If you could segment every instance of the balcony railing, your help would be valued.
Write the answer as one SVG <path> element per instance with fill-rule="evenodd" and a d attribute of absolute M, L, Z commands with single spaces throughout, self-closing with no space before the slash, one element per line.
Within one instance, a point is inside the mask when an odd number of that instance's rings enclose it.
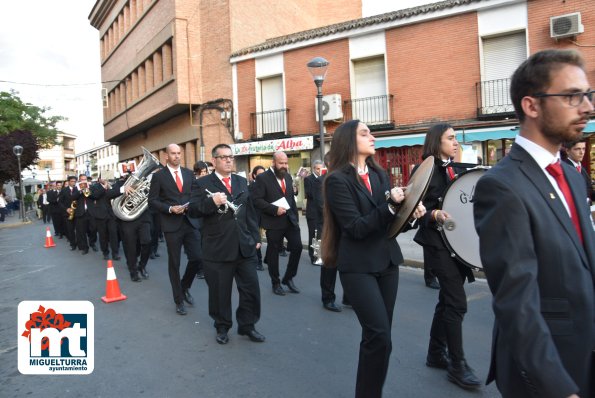
<path fill-rule="evenodd" d="M 288 129 L 287 131 L 289 109 L 279 109 L 277 110 L 270 110 L 268 111 L 251 113 L 251 139 L 271 138 L 277 138 L 288 134 Z"/>
<path fill-rule="evenodd" d="M 493 118 L 495 119 L 509 117 L 514 114 L 514 108 L 511 101 L 509 92 L 511 79 L 507 78 L 508 79 L 502 79 L 483 81 L 476 83 L 477 111 L 477 117 L 480 119 L 486 119 Z"/>
<path fill-rule="evenodd" d="M 344 116 L 345 120 L 354 119 L 358 119 L 364 123 L 372 130 L 379 130 L 387 128 L 394 128 L 393 101 L 393 94 L 370 97 L 347 100 L 344 101 Z"/>

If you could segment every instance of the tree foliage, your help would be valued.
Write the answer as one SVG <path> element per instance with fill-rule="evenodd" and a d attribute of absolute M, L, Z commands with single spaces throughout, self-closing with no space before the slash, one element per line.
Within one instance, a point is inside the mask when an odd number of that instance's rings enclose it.
<path fill-rule="evenodd" d="M 9 92 L 0 92 L 0 137 L 15 131 L 19 130 L 31 132 L 37 143 L 40 148 L 52 148 L 56 143 L 57 135 L 60 131 L 57 127 L 58 123 L 67 119 L 61 116 L 48 116 L 44 115 L 52 108 L 48 107 L 39 107 L 28 103 L 24 103 L 18 96 L 16 91 L 12 90 Z M 23 165 L 26 168 L 31 163 Z"/>
<path fill-rule="evenodd" d="M 14 145 L 19 145 L 23 147 L 23 152 L 21 156 L 21 168 L 23 169 L 33 163 L 38 159 L 38 146 L 36 137 L 29 131 L 19 130 L 15 130 L 7 134 L 0 135 L 0 187 L 7 181 L 19 182 L 19 171 L 17 158 L 13 151 Z"/>

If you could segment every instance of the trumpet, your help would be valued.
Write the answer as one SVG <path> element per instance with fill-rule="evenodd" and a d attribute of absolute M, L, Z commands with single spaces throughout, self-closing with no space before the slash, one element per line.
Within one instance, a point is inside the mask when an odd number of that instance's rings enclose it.
<path fill-rule="evenodd" d="M 90 195 L 90 190 L 87 182 L 79 182 L 77 185 L 78 189 L 82 192 L 85 197 L 89 197 Z"/>
<path fill-rule="evenodd" d="M 68 220 L 71 221 L 73 220 L 75 215 L 75 211 L 77 207 L 77 203 L 76 201 L 72 201 L 70 208 L 72 211 L 69 213 Z"/>
<path fill-rule="evenodd" d="M 313 254 L 316 259 L 314 263 L 316 265 L 323 265 L 323 262 L 321 256 L 321 239 L 317 239 L 318 233 L 317 235 L 317 230 L 314 231 L 314 236 L 312 239 L 311 246 L 313 250 Z"/>
<path fill-rule="evenodd" d="M 234 213 L 236 213 L 242 205 L 243 204 L 237 205 L 231 202 L 227 201 L 226 202 L 223 206 L 225 207 L 222 209 L 218 208 L 218 213 L 221 214 L 225 214 L 230 210 Z M 205 189 L 208 198 L 212 198 L 215 194 L 206 189 Z"/>

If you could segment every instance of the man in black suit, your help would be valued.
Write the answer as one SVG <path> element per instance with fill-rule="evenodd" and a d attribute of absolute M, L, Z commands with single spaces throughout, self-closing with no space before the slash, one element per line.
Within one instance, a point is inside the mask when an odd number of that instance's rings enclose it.
<path fill-rule="evenodd" d="M 49 188 L 47 194 L 47 199 L 49 203 L 49 211 L 53 225 L 54 229 L 54 235 L 59 236 L 60 239 L 62 239 L 63 234 L 61 226 L 62 224 L 62 219 L 61 210 L 58 201 L 59 194 L 61 187 L 61 182 L 60 185 L 60 189 L 58 189 L 56 183 L 50 182 Z"/>
<path fill-rule="evenodd" d="M 566 150 L 567 157 L 564 161 L 577 170 L 581 174 L 585 181 L 587 192 L 587 201 L 589 205 L 592 203 L 593 197 L 592 181 L 590 176 L 586 169 L 581 164 L 583 160 L 586 150 L 586 142 L 583 138 L 582 140 L 568 143 L 563 143 Z"/>
<path fill-rule="evenodd" d="M 273 292 L 278 295 L 286 295 L 280 283 L 284 284 L 292 293 L 300 293 L 292 280 L 296 276 L 302 249 L 297 207 L 295 202 L 292 179 L 288 172 L 288 157 L 283 151 L 273 153 L 273 159 L 271 168 L 257 176 L 253 197 L 254 205 L 261 213 L 261 226 L 266 230 L 267 244 L 266 258 L 272 283 Z M 283 244 L 283 238 L 287 238 L 290 254 L 286 271 L 282 280 L 279 279 L 279 252 Z M 279 201 L 284 202 L 283 206 Z"/>
<path fill-rule="evenodd" d="M 322 191 L 322 177 L 321 173 L 323 168 L 323 161 L 317 160 L 312 163 L 312 173 L 304 179 L 305 198 L 307 199 L 306 212 L 306 217 L 308 228 L 308 252 L 312 265 L 320 265 L 315 262 L 319 259 L 314 256 L 314 251 L 311 245 L 312 240 L 315 236 L 319 239 L 322 232 L 322 210 L 323 206 Z"/>
<path fill-rule="evenodd" d="M 61 190 L 58 198 L 58 202 L 62 212 L 63 230 L 70 244 L 71 250 L 76 250 L 77 246 L 76 242 L 74 216 L 74 211 L 71 206 L 75 200 L 74 195 L 78 190 L 76 186 L 77 177 L 73 176 L 69 176 L 67 185 Z"/>
<path fill-rule="evenodd" d="M 200 250 L 198 226 L 198 219 L 188 216 L 187 211 L 193 187 L 196 183 L 193 172 L 189 169 L 180 166 L 181 154 L 180 146 L 171 144 L 166 147 L 167 162 L 166 167 L 153 174 L 149 195 L 149 206 L 159 212 L 161 217 L 161 225 L 165 238 L 168 254 L 168 271 L 177 313 L 181 315 L 187 315 L 184 301 L 190 305 L 194 305 L 194 300 L 189 291 L 197 271 L 200 260 Z M 180 280 L 180 261 L 182 245 L 185 250 L 189 261 L 183 276 Z"/>
<path fill-rule="evenodd" d="M 113 187 L 109 187 L 107 181 L 100 179 L 96 183 L 91 185 L 90 189 L 93 197 L 89 211 L 91 215 L 95 220 L 96 228 L 99 236 L 100 248 L 103 254 L 104 260 L 109 260 L 109 249 L 111 246 L 112 256 L 112 260 L 120 260 L 117 236 L 117 230 L 115 226 L 115 222 L 110 200 L 120 195 L 120 183 Z"/>
<path fill-rule="evenodd" d="M 256 331 L 254 326 L 260 317 L 260 293 L 256 267 L 257 262 L 256 249 L 260 247 L 260 239 L 256 216 L 249 193 L 246 179 L 240 176 L 231 174 L 233 167 L 233 155 L 229 145 L 219 144 L 212 149 L 214 172 L 197 180 L 197 188 L 190 206 L 190 214 L 203 217 L 202 238 L 204 272 L 209 291 L 209 314 L 214 320 L 214 325 L 217 331 L 216 341 L 220 344 L 227 344 L 229 340 L 227 332 L 232 327 L 232 310 L 231 305 L 232 285 L 235 278 L 239 296 L 239 304 L 236 314 L 238 326 L 238 334 L 248 336 L 253 342 L 264 342 L 265 337 Z M 236 208 L 231 208 L 230 203 Z"/>
<path fill-rule="evenodd" d="M 545 50 L 532 55 L 514 72 L 511 83 L 511 98 L 520 123 L 520 131 L 508 155 L 482 177 L 476 186 L 474 201 L 475 226 L 479 236 L 481 258 L 493 299 L 495 318 L 492 349 L 492 360 L 487 382 L 495 381 L 503 397 L 592 397 L 595 392 L 594 356 L 595 344 L 595 236 L 586 200 L 586 190 L 582 177 L 569 165 L 559 162 L 559 151 L 562 143 L 579 139 L 593 109 L 593 98 L 582 58 L 578 52 L 570 50 Z"/>
<path fill-rule="evenodd" d="M 81 254 L 86 255 L 91 247 L 96 252 L 96 243 L 93 241 L 97 234 L 95 226 L 95 220 L 93 219 L 92 212 L 93 203 L 96 199 L 92 192 L 86 175 L 80 174 L 77 187 L 72 196 L 73 200 L 76 201 L 76 208 L 74 212 L 74 220 L 75 226 L 77 247 L 81 250 Z"/>

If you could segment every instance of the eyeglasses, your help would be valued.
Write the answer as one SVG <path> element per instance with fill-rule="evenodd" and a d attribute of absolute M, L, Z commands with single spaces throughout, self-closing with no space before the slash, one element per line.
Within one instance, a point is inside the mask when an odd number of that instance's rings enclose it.
<path fill-rule="evenodd" d="M 230 160 L 228 161 L 232 161 L 234 160 L 234 156 L 232 155 L 218 155 L 220 156 L 215 156 L 216 159 L 220 159 L 225 161 Z"/>
<path fill-rule="evenodd" d="M 586 92 L 579 92 L 564 94 L 558 94 L 538 93 L 531 96 L 535 98 L 554 97 L 566 97 L 569 106 L 576 107 L 580 105 L 583 101 L 585 97 L 593 104 L 595 90 L 591 90 Z"/>

